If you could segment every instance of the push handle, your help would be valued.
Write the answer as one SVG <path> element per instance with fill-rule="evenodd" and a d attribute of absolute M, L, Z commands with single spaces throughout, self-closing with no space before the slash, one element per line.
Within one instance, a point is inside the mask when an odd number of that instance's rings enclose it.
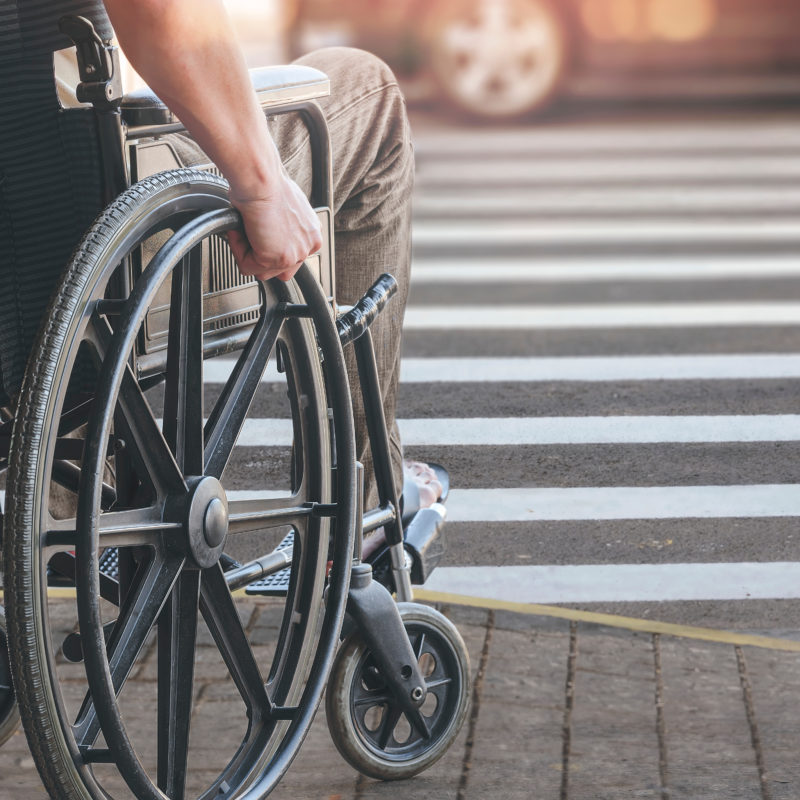
<path fill-rule="evenodd" d="M 71 39 L 76 46 L 79 71 L 81 81 L 76 90 L 77 97 L 80 102 L 90 102 L 100 111 L 115 110 L 119 107 L 122 97 L 121 74 L 118 49 L 109 42 L 104 42 L 98 34 L 90 20 L 80 16 L 68 15 L 61 18 L 59 22 L 60 31 Z"/>
<path fill-rule="evenodd" d="M 358 339 L 368 328 L 390 299 L 397 292 L 398 286 L 394 277 L 388 273 L 384 273 L 379 277 L 365 294 L 354 306 L 337 320 L 337 328 L 341 342 L 343 346 Z"/>

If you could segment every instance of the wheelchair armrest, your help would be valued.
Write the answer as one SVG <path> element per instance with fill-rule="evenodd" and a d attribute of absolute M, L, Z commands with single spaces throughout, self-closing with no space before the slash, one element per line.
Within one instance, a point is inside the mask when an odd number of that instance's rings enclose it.
<path fill-rule="evenodd" d="M 250 78 L 262 106 L 265 110 L 281 106 L 294 104 L 325 96 L 330 93 L 330 82 L 325 73 L 310 67 L 298 65 L 264 67 L 250 70 Z M 157 96 L 147 86 L 124 96 L 121 108 L 123 121 L 130 127 L 169 124 L 178 122 L 177 118 Z"/>

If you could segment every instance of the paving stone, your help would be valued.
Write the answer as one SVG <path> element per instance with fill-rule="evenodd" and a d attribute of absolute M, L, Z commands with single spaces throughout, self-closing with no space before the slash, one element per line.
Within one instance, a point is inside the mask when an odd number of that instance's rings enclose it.
<path fill-rule="evenodd" d="M 758 731 L 764 755 L 768 788 L 774 800 L 796 800 L 800 795 L 800 723 L 798 719 L 798 707 L 800 703 L 800 654 L 749 647 L 743 649 L 744 656 L 750 683 Z"/>
<path fill-rule="evenodd" d="M 663 637 L 661 644 L 669 773 L 670 800 L 719 800 L 729 798 L 761 800 L 761 792 L 741 688 L 734 648 L 729 645 Z"/>
<path fill-rule="evenodd" d="M 476 729 L 466 794 L 467 800 L 479 800 L 501 791 L 506 800 L 527 800 L 533 796 L 537 798 L 557 798 L 561 779 L 561 730 L 563 717 L 565 676 L 569 642 L 566 625 L 561 633 L 538 633 L 531 620 L 528 630 L 522 632 L 494 629 L 492 636 Z"/>
<path fill-rule="evenodd" d="M 408 781 L 385 783 L 363 778 L 340 757 L 328 732 L 324 709 L 320 711 L 294 764 L 269 800 L 480 800 L 500 794 L 503 800 L 561 800 L 563 726 L 570 625 L 564 620 L 498 611 L 491 617 L 494 621 L 471 751 L 466 750 L 469 721 L 448 753 L 428 771 Z M 626 798 L 664 798 L 659 783 L 653 644 L 651 635 L 581 623 L 579 627 L 567 800 L 622 800 Z M 734 647 L 664 636 L 660 637 L 670 800 L 763 800 Z M 796 721 L 800 682 L 800 655 L 749 647 L 744 652 L 772 800 L 796 800 L 800 795 L 800 726 Z M 242 738 L 246 724 L 245 708 L 215 647 L 201 627 L 197 661 L 188 792 L 198 792 L 210 784 Z M 122 712 L 143 758 L 152 762 L 155 755 L 156 659 L 152 648 L 121 695 Z M 0 800 L 47 800 L 21 731 L 0 748 Z M 261 664 L 268 664 L 280 620 L 281 603 L 265 598 L 241 598 L 237 603 Z M 470 654 L 473 676 L 480 666 L 489 615 L 485 609 L 441 608 L 460 629 Z M 77 708 L 86 691 L 83 665 L 64 662 L 58 666 L 70 710 Z M 57 638 L 73 629 L 71 602 L 56 602 L 50 617 Z M 102 766 L 116 800 L 131 796 L 112 766 Z M 459 796 L 466 754 L 470 759 L 465 792 Z M 784 638 L 799 638 L 797 633 L 781 632 Z"/>
<path fill-rule="evenodd" d="M 621 796 L 656 797 L 660 795 L 656 718 L 654 665 L 651 637 L 634 635 L 602 635 L 590 630 L 583 635 L 584 626 L 578 626 L 574 707 L 572 715 L 568 784 L 570 799 L 610 800 Z"/>

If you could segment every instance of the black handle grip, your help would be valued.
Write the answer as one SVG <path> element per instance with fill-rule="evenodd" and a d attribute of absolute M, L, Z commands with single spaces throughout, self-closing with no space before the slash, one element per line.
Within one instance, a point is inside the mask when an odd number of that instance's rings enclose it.
<path fill-rule="evenodd" d="M 365 332 L 393 295 L 397 292 L 398 286 L 396 281 L 392 275 L 384 272 L 374 283 L 359 301 L 348 311 L 337 319 L 337 328 L 341 342 L 343 346 L 357 339 Z"/>

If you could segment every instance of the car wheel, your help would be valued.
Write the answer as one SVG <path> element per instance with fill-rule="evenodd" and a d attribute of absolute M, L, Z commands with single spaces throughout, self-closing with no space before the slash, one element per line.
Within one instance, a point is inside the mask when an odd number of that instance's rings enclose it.
<path fill-rule="evenodd" d="M 446 98 L 462 110 L 485 118 L 508 118 L 539 110 L 554 96 L 564 70 L 567 56 L 567 39 L 562 20 L 548 0 L 455 0 L 441 5 L 437 4 L 429 19 L 428 32 L 432 70 Z"/>

